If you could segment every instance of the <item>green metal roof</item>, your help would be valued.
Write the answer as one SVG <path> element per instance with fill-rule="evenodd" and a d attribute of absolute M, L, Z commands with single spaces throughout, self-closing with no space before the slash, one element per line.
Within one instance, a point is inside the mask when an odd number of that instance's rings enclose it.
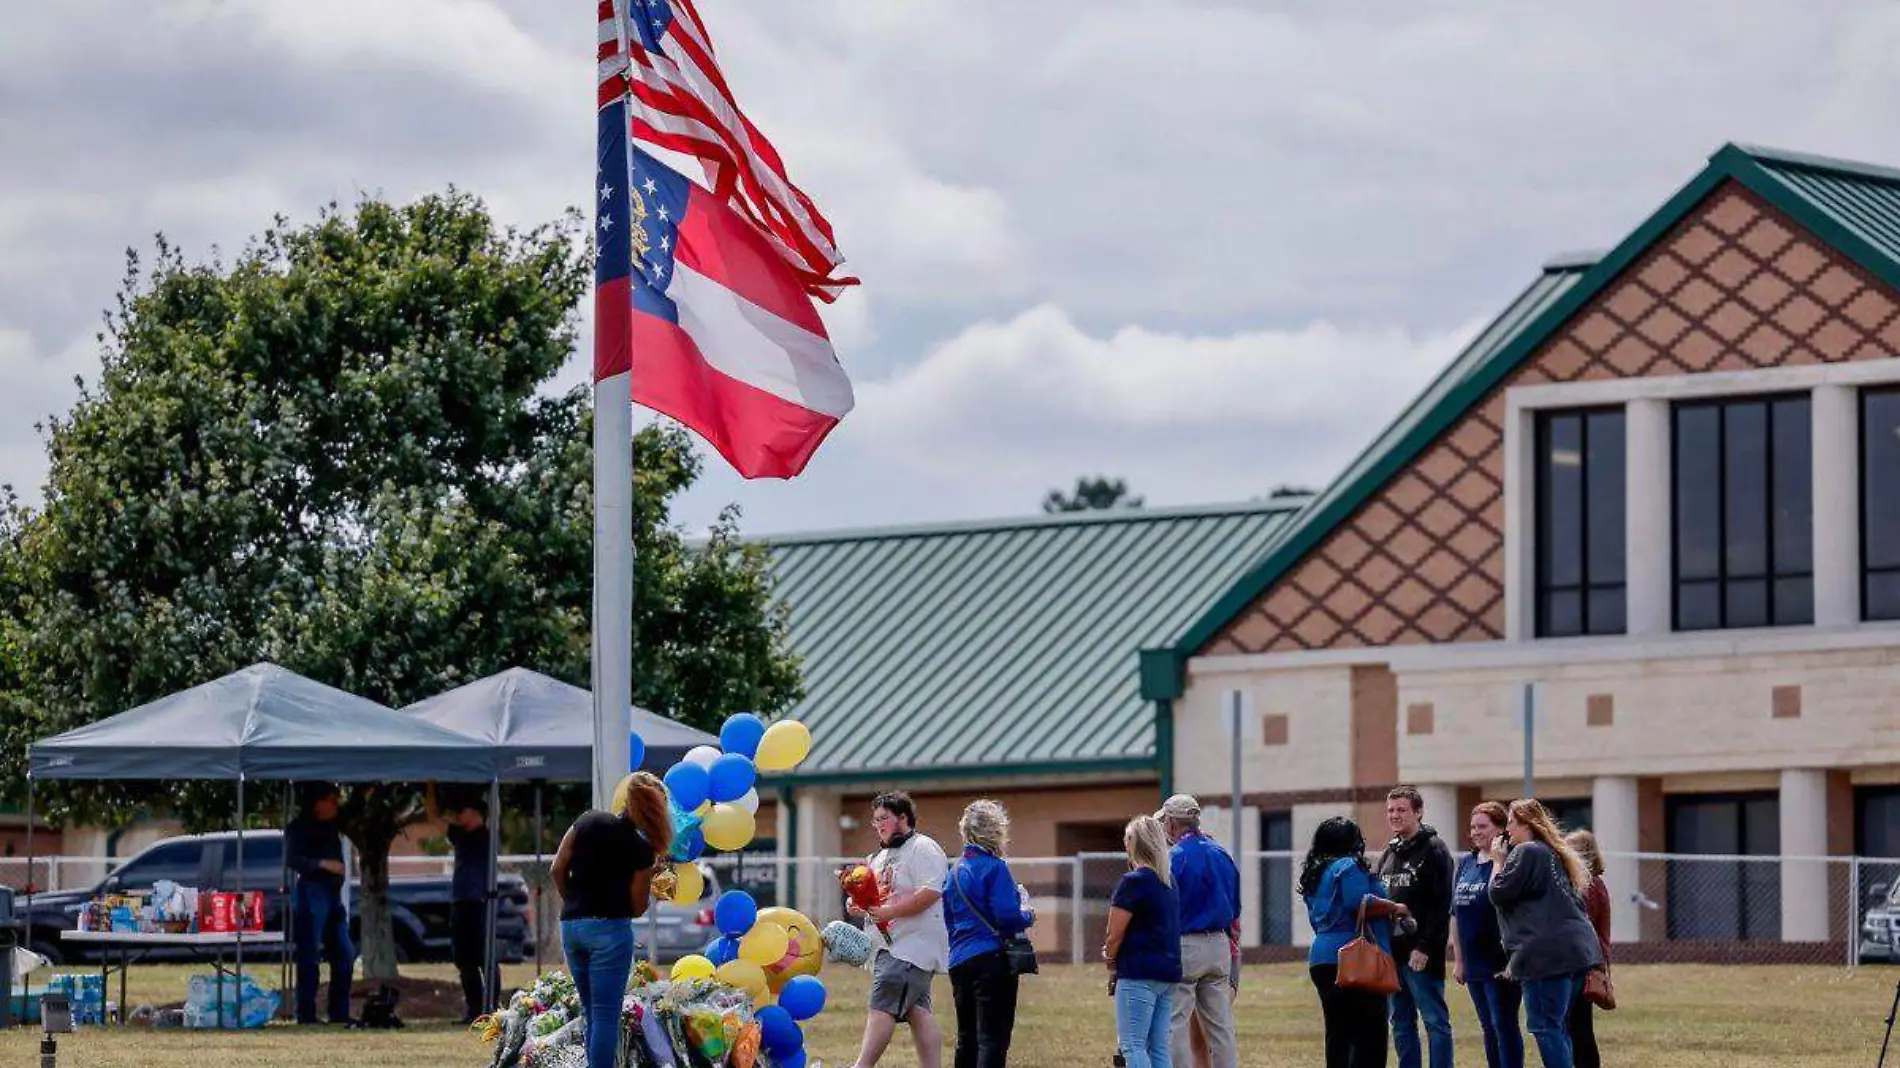
<path fill-rule="evenodd" d="M 1307 497 L 1189 509 L 1139 509 L 762 539 L 771 555 L 778 599 L 790 606 L 791 646 L 802 658 L 806 696 L 790 713 L 812 728 L 815 749 L 790 780 L 809 782 L 915 779 L 998 774 L 1098 774 L 1156 769 L 1154 709 L 1141 698 L 1135 653 L 1176 633 L 1241 576 Z"/>
<path fill-rule="evenodd" d="M 1725 182 L 1734 181 L 1752 191 L 1888 285 L 1900 289 L 1900 170 L 1809 155 L 1729 144 L 1712 155 L 1703 170 L 1615 248 L 1600 257 L 1560 257 L 1488 327 L 1447 368 L 1298 518 L 1279 533 L 1257 564 L 1174 639 L 1142 650 L 1140 663 L 1144 697 L 1163 700 L 1180 694 L 1187 660 L 1252 603 L 1505 378 L 1658 239 Z"/>

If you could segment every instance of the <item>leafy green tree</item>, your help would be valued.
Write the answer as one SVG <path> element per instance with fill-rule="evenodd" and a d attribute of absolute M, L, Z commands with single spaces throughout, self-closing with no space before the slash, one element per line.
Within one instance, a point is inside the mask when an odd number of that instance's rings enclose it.
<path fill-rule="evenodd" d="M 1119 508 L 1138 508 L 1143 506 L 1143 498 L 1132 495 L 1124 479 L 1095 476 L 1078 478 L 1074 490 L 1069 493 L 1054 489 L 1045 496 L 1042 507 L 1045 513 L 1053 514 Z"/>
<path fill-rule="evenodd" d="M 70 412 L 45 426 L 51 465 L 40 508 L 10 507 L 0 531 L 0 701 L 0 771 L 20 783 L 25 745 L 266 659 L 394 708 L 517 664 L 587 686 L 592 572 L 591 406 L 586 388 L 550 396 L 547 387 L 576 346 L 575 309 L 589 288 L 589 257 L 578 215 L 526 231 L 498 228 L 478 199 L 453 191 L 400 206 L 370 199 L 297 228 L 280 219 L 230 264 L 191 264 L 161 237 L 149 270 L 132 254 L 122 292 L 101 336 L 103 369 Z M 634 698 L 646 708 L 705 726 L 738 709 L 775 713 L 797 699 L 798 676 L 759 550 L 738 544 L 729 510 L 703 544 L 689 546 L 668 520 L 668 502 L 697 479 L 700 462 L 683 430 L 651 427 L 636 436 Z M 365 973 L 392 976 L 396 957 L 386 902 L 389 845 L 422 814 L 415 783 L 360 788 L 345 828 L 362 859 Z M 49 792 L 57 817 L 116 824 L 135 803 L 163 807 L 198 827 L 229 825 L 236 801 L 228 783 L 70 784 Z M 276 790 L 253 804 L 274 821 Z"/>

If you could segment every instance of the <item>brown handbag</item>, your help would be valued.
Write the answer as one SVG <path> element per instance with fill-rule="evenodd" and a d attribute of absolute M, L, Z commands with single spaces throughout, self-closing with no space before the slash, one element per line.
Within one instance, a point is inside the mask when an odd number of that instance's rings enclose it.
<path fill-rule="evenodd" d="M 1385 996 L 1395 993 L 1401 988 L 1396 963 L 1391 955 L 1370 937 L 1366 912 L 1368 897 L 1362 899 L 1357 912 L 1357 936 L 1339 950 L 1336 983 L 1338 987 L 1365 991 Z"/>
<path fill-rule="evenodd" d="M 1594 1005 L 1606 1011 L 1613 1011 L 1617 1006 L 1614 988 L 1607 966 L 1592 969 L 1586 974 L 1583 993 L 1585 998 Z"/>

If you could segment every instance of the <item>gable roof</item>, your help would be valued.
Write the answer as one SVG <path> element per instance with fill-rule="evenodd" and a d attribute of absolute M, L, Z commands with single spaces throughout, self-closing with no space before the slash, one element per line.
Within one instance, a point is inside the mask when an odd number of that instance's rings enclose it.
<path fill-rule="evenodd" d="M 1125 510 L 764 539 L 776 580 L 775 598 L 790 606 L 790 645 L 802 657 L 806 696 L 787 715 L 803 720 L 813 731 L 814 749 L 797 771 L 777 781 L 838 782 L 974 776 L 1156 771 L 1155 716 L 1140 695 L 1133 654 L 1178 632 L 1239 577 L 1308 497 L 1199 508 Z"/>
<path fill-rule="evenodd" d="M 1659 238 L 1723 184 L 1733 181 L 1756 194 L 1890 287 L 1900 290 L 1900 170 L 1778 150 L 1727 144 L 1711 156 L 1705 168 L 1613 249 L 1597 258 L 1559 258 L 1488 327 L 1420 395 L 1309 507 L 1277 536 L 1257 564 L 1173 640 L 1141 652 L 1143 696 L 1165 700 L 1181 693 L 1187 661 L 1339 526 L 1540 347 Z"/>

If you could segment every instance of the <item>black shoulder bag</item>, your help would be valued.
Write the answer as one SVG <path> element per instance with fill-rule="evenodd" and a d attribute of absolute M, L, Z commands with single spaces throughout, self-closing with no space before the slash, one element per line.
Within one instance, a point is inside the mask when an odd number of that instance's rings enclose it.
<path fill-rule="evenodd" d="M 1015 975 L 1033 975 L 1039 972 L 1036 950 L 1026 935 L 1019 934 L 1008 938 L 1001 936 L 996 926 L 970 899 L 961 882 L 962 865 L 958 864 L 951 875 L 951 880 L 962 902 L 1002 944 L 1005 961 Z"/>

